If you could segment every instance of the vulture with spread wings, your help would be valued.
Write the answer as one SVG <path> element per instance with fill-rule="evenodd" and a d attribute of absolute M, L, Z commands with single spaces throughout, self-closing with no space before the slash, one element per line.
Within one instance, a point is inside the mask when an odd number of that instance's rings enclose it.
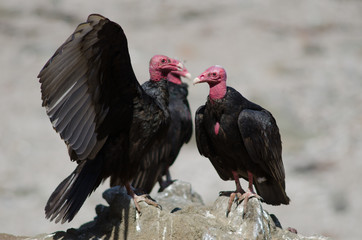
<path fill-rule="evenodd" d="M 166 56 L 156 54 L 152 59 L 149 67 L 150 75 L 150 84 L 159 91 L 156 96 L 151 96 L 145 92 L 137 80 L 133 70 L 128 49 L 127 39 L 122 29 L 119 25 L 100 15 L 93 14 L 88 17 L 86 22 L 79 25 L 71 36 L 59 48 L 43 68 L 39 74 L 43 104 L 54 128 L 60 135 L 67 145 L 70 158 L 78 164 L 76 168 L 67 178 L 63 180 L 51 195 L 45 207 L 46 217 L 56 221 L 71 221 L 87 198 L 99 185 L 102 181 L 109 177 L 112 186 L 117 185 L 125 186 L 129 195 L 134 199 L 137 210 L 140 211 L 137 201 L 144 200 L 153 203 L 148 199 L 134 194 L 130 183 L 140 168 L 144 168 L 158 163 L 148 162 L 144 156 L 149 150 L 153 142 L 165 136 L 170 122 L 168 107 L 168 91 L 167 74 L 172 71 L 182 71 L 182 67 Z"/>

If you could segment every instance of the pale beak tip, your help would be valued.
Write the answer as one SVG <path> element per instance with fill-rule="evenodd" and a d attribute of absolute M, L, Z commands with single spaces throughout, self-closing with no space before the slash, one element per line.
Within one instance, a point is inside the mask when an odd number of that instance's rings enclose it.
<path fill-rule="evenodd" d="M 200 80 L 199 78 L 195 78 L 193 81 L 193 85 L 197 84 L 201 81 Z"/>
<path fill-rule="evenodd" d="M 184 75 L 186 76 L 185 77 L 190 80 L 192 80 L 191 75 L 192 74 L 188 73 Z"/>
<path fill-rule="evenodd" d="M 181 71 L 182 71 L 184 67 L 182 63 L 180 61 L 177 65 L 178 69 Z"/>

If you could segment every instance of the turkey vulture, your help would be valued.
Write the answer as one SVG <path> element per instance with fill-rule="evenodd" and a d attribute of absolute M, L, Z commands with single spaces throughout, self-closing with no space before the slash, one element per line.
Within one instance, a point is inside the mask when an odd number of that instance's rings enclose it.
<path fill-rule="evenodd" d="M 181 82 L 181 77 L 185 77 L 190 78 L 190 74 L 184 66 L 182 71 L 173 71 L 168 74 L 169 100 L 169 109 L 171 120 L 167 134 L 163 140 L 159 138 L 160 142 L 154 141 L 152 148 L 145 157 L 151 159 L 147 162 L 158 162 L 158 164 L 154 164 L 146 169 L 141 169 L 132 183 L 133 186 L 149 194 L 158 180 L 160 187 L 159 191 L 161 191 L 173 182 L 170 177 L 169 168 L 174 162 L 183 144 L 188 142 L 190 140 L 192 133 L 192 122 L 189 104 L 187 99 L 188 91 L 188 84 Z M 142 86 L 145 91 L 150 95 L 157 95 L 157 89 L 150 82 L 146 82 Z M 181 64 L 178 60 L 174 60 L 176 64 Z M 166 180 L 163 180 L 163 176 L 166 176 Z"/>
<path fill-rule="evenodd" d="M 149 200 L 144 197 L 135 195 L 131 187 L 130 183 L 140 168 L 152 164 L 143 157 L 149 150 L 152 143 L 166 134 L 170 120 L 168 108 L 168 89 L 167 76 L 170 71 L 182 71 L 182 67 L 166 56 L 156 55 L 152 58 L 150 66 L 150 84 L 159 91 L 157 96 L 150 96 L 143 89 L 137 80 L 131 64 L 126 36 L 119 25 L 100 15 L 92 14 L 88 18 L 86 22 L 79 25 L 71 36 L 59 48 L 42 69 L 38 76 L 41 86 L 42 102 L 53 126 L 67 145 L 70 158 L 78 163 L 76 169 L 65 179 L 58 186 L 49 198 L 45 208 L 46 217 L 56 221 L 71 221 L 87 198 L 99 185 L 102 181 L 109 177 L 111 186 L 118 185 L 125 186 L 129 195 L 133 197 L 137 211 L 141 211 L 137 202 L 141 200 Z"/>
<path fill-rule="evenodd" d="M 278 127 L 274 118 L 270 112 L 258 105 L 246 99 L 237 91 L 233 88 L 226 85 L 227 76 L 224 68 L 217 66 L 212 66 L 202 73 L 199 77 L 194 79 L 194 84 L 205 82 L 209 84 L 210 89 L 208 98 L 206 104 L 198 108 L 195 119 L 196 139 L 198 149 L 200 153 L 209 159 L 222 180 L 234 180 L 236 184 L 236 191 L 231 194 L 227 214 L 229 213 L 233 201 L 236 196 L 240 201 L 245 199 L 245 204 L 250 196 L 262 197 L 265 202 L 272 205 L 289 204 L 289 199 L 285 191 L 285 173 L 282 158 L 282 149 L 281 140 Z M 239 180 L 240 177 L 249 181 L 248 193 L 241 188 Z M 253 187 L 253 183 L 254 185 L 259 196 L 255 194 Z"/>

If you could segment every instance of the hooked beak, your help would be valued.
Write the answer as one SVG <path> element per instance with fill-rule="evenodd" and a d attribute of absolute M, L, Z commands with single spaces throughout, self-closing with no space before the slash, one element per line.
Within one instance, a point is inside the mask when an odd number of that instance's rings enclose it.
<path fill-rule="evenodd" d="M 182 72 L 179 72 L 175 73 L 190 80 L 192 80 L 191 75 L 185 68 Z"/>
<path fill-rule="evenodd" d="M 201 82 L 202 81 L 198 78 L 195 78 L 193 81 L 193 85 L 195 85 Z"/>
<path fill-rule="evenodd" d="M 205 82 L 204 76 L 202 73 L 200 76 L 196 77 L 193 81 L 193 85 L 194 85 Z"/>
<path fill-rule="evenodd" d="M 186 78 L 190 80 L 192 80 L 191 77 L 191 75 L 188 71 L 183 65 L 184 64 L 179 63 L 182 65 L 182 71 L 178 73 L 179 75 Z"/>
<path fill-rule="evenodd" d="M 180 70 L 170 72 L 175 75 L 180 75 L 178 76 L 184 77 L 190 80 L 191 80 L 191 75 L 181 62 L 180 61 L 177 65 L 179 69 Z"/>
<path fill-rule="evenodd" d="M 178 71 L 182 71 L 183 69 L 184 68 L 182 63 L 178 63 L 176 66 L 178 69 Z"/>
<path fill-rule="evenodd" d="M 188 71 L 184 76 L 186 78 L 190 80 L 192 80 L 191 75 Z"/>

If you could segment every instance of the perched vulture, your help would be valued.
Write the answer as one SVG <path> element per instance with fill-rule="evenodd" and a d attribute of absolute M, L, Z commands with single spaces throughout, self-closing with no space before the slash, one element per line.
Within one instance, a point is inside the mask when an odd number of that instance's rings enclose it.
<path fill-rule="evenodd" d="M 142 196 L 135 195 L 131 187 L 130 183 L 140 169 L 153 164 L 143 157 L 150 149 L 153 143 L 166 135 L 170 121 L 168 106 L 168 91 L 167 74 L 172 71 L 182 71 L 182 67 L 166 56 L 157 55 L 152 58 L 150 68 L 150 83 L 158 92 L 157 96 L 150 96 L 143 89 L 137 80 L 131 64 L 126 36 L 119 25 L 100 15 L 94 14 L 89 16 L 86 22 L 79 25 L 71 36 L 59 48 L 39 73 L 43 104 L 54 128 L 60 135 L 67 145 L 70 158 L 78 163 L 77 167 L 67 178 L 62 181 L 49 198 L 45 208 L 46 217 L 57 222 L 71 221 L 87 198 L 99 185 L 104 180 L 110 176 L 111 186 L 118 185 L 125 186 L 129 195 L 134 199 L 136 209 L 140 211 L 138 202 L 142 200 L 149 200 Z"/>
<path fill-rule="evenodd" d="M 226 82 L 227 76 L 224 68 L 217 66 L 212 66 L 198 77 L 194 79 L 194 84 L 205 82 L 209 84 L 210 89 L 208 98 L 206 104 L 198 108 L 195 119 L 196 139 L 198 149 L 200 153 L 209 159 L 222 180 L 234 180 L 236 184 L 236 191 L 231 194 L 227 214 L 229 213 L 231 205 L 235 197 L 246 202 L 250 196 L 261 197 L 266 203 L 274 205 L 286 204 L 290 201 L 285 191 L 285 173 L 282 158 L 282 149 L 281 140 L 278 127 L 274 118 L 270 112 L 258 105 L 248 100 L 232 87 L 227 87 Z M 248 192 L 245 192 L 240 186 L 239 178 L 243 178 L 249 181 Z M 253 183 L 254 185 L 259 196 L 255 194 L 253 187 Z"/>
<path fill-rule="evenodd" d="M 158 162 L 158 166 L 156 163 L 145 169 L 141 169 L 132 183 L 133 186 L 147 193 L 150 193 L 155 184 L 159 182 L 160 187 L 159 191 L 161 191 L 173 182 L 169 172 L 169 167 L 173 164 L 177 157 L 182 146 L 190 140 L 192 133 L 192 119 L 189 104 L 187 99 L 188 91 L 188 84 L 181 82 L 181 77 L 185 77 L 190 78 L 190 74 L 184 66 L 182 71 L 173 71 L 168 74 L 169 100 L 169 109 L 171 120 L 167 134 L 163 139 L 159 138 L 153 143 L 151 151 L 145 157 L 151 159 L 147 162 Z M 157 96 L 158 90 L 150 82 L 146 82 L 142 86 L 146 93 L 152 96 Z M 176 64 L 181 64 L 178 60 L 174 60 Z M 166 176 L 166 180 L 163 180 L 163 176 Z"/>

